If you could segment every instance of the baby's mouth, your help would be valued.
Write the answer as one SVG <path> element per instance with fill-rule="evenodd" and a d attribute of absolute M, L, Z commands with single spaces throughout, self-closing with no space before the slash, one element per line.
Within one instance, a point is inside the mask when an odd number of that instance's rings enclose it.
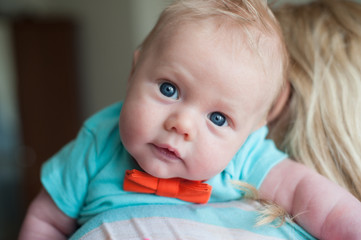
<path fill-rule="evenodd" d="M 177 160 L 181 160 L 180 154 L 179 154 L 177 150 L 169 146 L 164 145 L 160 145 L 152 144 L 155 150 L 162 156 L 168 159 Z"/>

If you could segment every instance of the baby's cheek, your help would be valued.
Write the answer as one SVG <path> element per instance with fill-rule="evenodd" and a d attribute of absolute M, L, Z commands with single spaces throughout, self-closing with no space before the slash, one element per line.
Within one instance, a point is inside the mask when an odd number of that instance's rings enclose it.
<path fill-rule="evenodd" d="M 223 171 L 226 167 L 231 159 L 230 160 L 228 156 L 222 156 L 224 155 L 213 153 L 215 154 L 208 154 L 203 158 L 202 162 L 198 164 L 198 170 L 203 179 L 209 179 L 213 177 Z"/>
<path fill-rule="evenodd" d="M 134 126 L 134 124 L 137 124 L 128 116 L 132 116 L 130 112 L 123 111 L 119 121 L 119 125 L 120 133 L 121 140 L 126 147 L 129 147 L 129 144 L 133 142 L 135 140 L 134 138 L 137 134 L 137 133 L 133 131 L 137 131 L 137 130 Z"/>
<path fill-rule="evenodd" d="M 234 155 L 232 151 L 230 150 L 225 152 L 224 151 L 220 151 L 218 154 L 214 154 L 214 160 L 213 158 L 214 164 L 214 170 L 218 173 L 222 172 L 225 169 L 232 159 Z M 223 148 L 227 150 L 227 147 Z"/>

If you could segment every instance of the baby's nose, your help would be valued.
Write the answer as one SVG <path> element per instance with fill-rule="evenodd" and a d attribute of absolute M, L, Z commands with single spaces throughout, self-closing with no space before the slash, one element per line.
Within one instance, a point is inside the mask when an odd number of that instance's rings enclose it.
<path fill-rule="evenodd" d="M 164 126 L 167 131 L 172 131 L 176 132 L 176 133 L 184 136 L 184 140 L 188 141 L 192 141 L 195 138 L 196 134 L 195 121 L 191 113 L 186 113 L 182 112 L 184 113 L 176 113 L 172 115 L 169 116 L 166 120 Z"/>

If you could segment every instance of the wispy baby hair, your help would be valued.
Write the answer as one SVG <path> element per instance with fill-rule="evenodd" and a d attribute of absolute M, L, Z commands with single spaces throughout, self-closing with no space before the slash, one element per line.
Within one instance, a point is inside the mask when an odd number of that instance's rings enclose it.
<path fill-rule="evenodd" d="M 267 5 L 266 0 L 176 0 L 165 9 L 161 14 L 155 26 L 140 47 L 141 54 L 147 51 L 156 38 L 161 35 L 173 34 L 171 30 L 180 24 L 211 19 L 220 27 L 229 28 L 229 32 L 233 34 L 246 34 L 252 44 L 252 35 L 250 29 L 257 29 L 265 35 L 277 40 L 278 45 L 277 50 L 278 56 L 282 58 L 279 60 L 282 75 L 281 78 L 285 78 L 283 74 L 288 64 L 288 58 L 286 49 L 280 27 L 277 21 L 270 10 Z"/>
<path fill-rule="evenodd" d="M 292 88 L 292 95 L 287 110 L 273 125 L 271 134 L 280 148 L 288 152 L 292 158 L 307 165 L 347 189 L 361 200 L 361 60 L 361 4 L 346 0 L 321 0 L 301 5 L 286 5 L 274 11 L 282 27 L 291 58 L 289 78 Z"/>

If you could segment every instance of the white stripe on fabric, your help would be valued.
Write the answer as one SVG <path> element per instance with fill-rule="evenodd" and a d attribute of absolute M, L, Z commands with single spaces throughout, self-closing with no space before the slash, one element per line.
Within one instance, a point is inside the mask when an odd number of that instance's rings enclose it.
<path fill-rule="evenodd" d="M 81 238 L 83 240 L 95 240 L 104 239 L 108 240 L 115 239 L 142 240 L 170 240 L 174 239 L 179 240 L 231 240 L 236 239 L 259 240 L 279 240 L 279 238 L 265 236 L 241 229 L 234 229 L 196 222 L 191 220 L 163 217 L 150 217 L 148 218 L 140 218 L 129 220 L 119 221 L 108 223 L 104 223 L 96 229 L 94 229 Z"/>

